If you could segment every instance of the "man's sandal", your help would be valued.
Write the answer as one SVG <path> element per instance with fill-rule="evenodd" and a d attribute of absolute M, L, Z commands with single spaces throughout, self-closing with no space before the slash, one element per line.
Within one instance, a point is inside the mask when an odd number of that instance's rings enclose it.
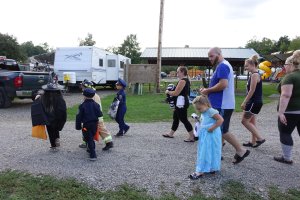
<path fill-rule="evenodd" d="M 235 161 L 234 160 L 233 164 L 237 164 L 244 160 L 244 158 L 246 158 L 250 153 L 249 149 L 248 151 L 247 149 L 243 156 L 240 156 L 237 154 L 236 153 L 234 157 Z"/>
<path fill-rule="evenodd" d="M 292 160 L 287 160 L 282 156 L 278 156 L 280 157 L 274 157 L 274 160 L 281 163 L 290 164 L 290 165 L 294 163 L 293 162 Z"/>

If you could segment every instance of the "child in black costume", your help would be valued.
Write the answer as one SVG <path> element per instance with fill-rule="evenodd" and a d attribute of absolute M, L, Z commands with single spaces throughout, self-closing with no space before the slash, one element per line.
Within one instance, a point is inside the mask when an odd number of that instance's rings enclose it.
<path fill-rule="evenodd" d="M 99 104 L 94 101 L 93 98 L 95 94 L 94 90 L 90 88 L 86 88 L 83 92 L 83 94 L 85 98 L 84 102 L 79 106 L 79 112 L 76 117 L 76 130 L 82 130 L 83 133 L 88 146 L 88 150 L 90 154 L 90 159 L 91 161 L 95 161 L 97 157 L 96 156 L 95 148 L 94 135 L 95 135 L 97 130 L 98 118 L 103 116 L 102 112 L 101 112 Z"/>

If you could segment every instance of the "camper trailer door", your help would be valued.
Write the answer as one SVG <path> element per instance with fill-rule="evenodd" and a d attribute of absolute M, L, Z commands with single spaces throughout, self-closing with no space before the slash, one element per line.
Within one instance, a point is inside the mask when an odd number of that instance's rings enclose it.
<path fill-rule="evenodd" d="M 106 77 L 108 81 L 117 81 L 119 77 L 119 65 L 117 57 L 117 55 L 107 55 L 107 77 Z"/>

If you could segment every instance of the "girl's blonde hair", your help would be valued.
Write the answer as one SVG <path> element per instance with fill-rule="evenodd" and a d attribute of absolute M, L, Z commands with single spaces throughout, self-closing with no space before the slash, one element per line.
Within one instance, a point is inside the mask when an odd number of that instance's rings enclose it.
<path fill-rule="evenodd" d="M 291 56 L 287 58 L 285 62 L 285 64 L 293 64 L 293 57 Z"/>
<path fill-rule="evenodd" d="M 258 55 L 253 55 L 252 57 L 245 60 L 246 63 L 253 65 L 256 67 L 258 66 Z"/>
<path fill-rule="evenodd" d="M 211 105 L 207 96 L 205 95 L 202 95 L 198 96 L 194 99 L 192 103 L 193 103 L 194 107 L 196 104 L 204 105 L 208 105 L 206 106 L 211 107 Z"/>
<path fill-rule="evenodd" d="M 296 69 L 300 69 L 300 50 L 296 50 L 296 52 L 295 50 L 292 56 L 292 61 L 295 68 Z"/>

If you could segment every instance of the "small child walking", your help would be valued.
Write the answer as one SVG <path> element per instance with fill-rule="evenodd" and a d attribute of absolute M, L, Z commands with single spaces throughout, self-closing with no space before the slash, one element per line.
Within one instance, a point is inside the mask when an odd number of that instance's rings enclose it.
<path fill-rule="evenodd" d="M 100 136 L 105 144 L 105 147 L 101 149 L 105 151 L 113 147 L 113 143 L 111 134 L 110 133 L 105 126 L 103 116 L 99 118 L 98 127 Z M 82 92 L 83 91 L 87 88 L 91 88 L 95 91 L 97 90 L 93 87 L 93 85 L 94 84 L 86 79 L 81 83 Z M 93 99 L 96 103 L 98 103 L 100 107 L 100 111 L 102 112 L 102 110 L 101 99 L 99 95 L 95 92 L 95 96 L 94 94 Z M 84 135 L 83 137 L 83 142 L 78 146 L 81 148 L 87 148 L 87 143 L 84 139 Z"/>
<path fill-rule="evenodd" d="M 103 116 L 102 112 L 101 112 L 99 104 L 94 101 L 93 98 L 95 94 L 94 90 L 90 88 L 86 88 L 85 90 L 84 88 L 83 94 L 85 98 L 84 102 L 79 106 L 79 111 L 76 117 L 76 130 L 82 130 L 84 137 L 84 138 L 87 143 L 88 150 L 87 148 L 87 150 L 90 154 L 90 160 L 94 162 L 97 158 L 95 150 L 95 146 L 94 137 L 96 133 L 97 129 L 98 122 L 98 118 Z"/>
<path fill-rule="evenodd" d="M 199 138 L 197 154 L 196 171 L 188 176 L 193 180 L 199 179 L 201 177 L 206 173 L 214 174 L 215 172 L 220 170 L 221 166 L 221 158 L 222 142 L 222 138 L 220 126 L 221 126 L 223 122 L 223 118 L 218 112 L 218 111 L 212 108 L 210 103 L 207 97 L 203 95 L 196 97 L 193 101 L 193 105 L 196 111 L 201 113 L 201 120 L 200 128 L 196 131 L 198 131 Z"/>
<path fill-rule="evenodd" d="M 118 108 L 115 120 L 119 125 L 119 130 L 117 134 L 116 135 L 117 137 L 122 136 L 127 133 L 130 127 L 125 123 L 124 118 L 127 110 L 126 101 L 126 97 L 125 88 L 127 85 L 125 81 L 119 78 L 117 84 L 116 82 L 116 86 L 118 90 L 117 94 L 117 98 L 120 102 Z"/>

